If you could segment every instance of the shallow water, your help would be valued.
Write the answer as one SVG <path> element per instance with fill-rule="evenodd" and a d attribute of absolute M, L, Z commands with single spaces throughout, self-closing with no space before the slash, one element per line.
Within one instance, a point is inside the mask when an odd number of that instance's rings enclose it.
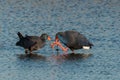
<path fill-rule="evenodd" d="M 120 1 L 118 0 L 0 0 L 0 80 L 119 80 L 120 78 L 120 41 Z M 45 47 L 40 50 L 36 51 L 32 56 L 26 55 L 24 53 L 24 49 L 14 45 L 18 41 L 17 32 L 19 31 L 24 34 L 32 35 L 36 35 L 38 36 L 43 33 L 47 33 L 51 36 L 53 40 L 56 33 L 60 31 L 64 31 L 67 30 L 76 30 L 81 33 L 85 35 L 95 46 L 90 50 L 79 50 L 75 51 L 76 55 L 71 54 L 71 51 L 68 51 L 69 55 L 62 55 L 63 53 L 60 49 L 58 57 L 56 51 L 51 49 L 49 45 L 52 41 L 47 43 Z"/>

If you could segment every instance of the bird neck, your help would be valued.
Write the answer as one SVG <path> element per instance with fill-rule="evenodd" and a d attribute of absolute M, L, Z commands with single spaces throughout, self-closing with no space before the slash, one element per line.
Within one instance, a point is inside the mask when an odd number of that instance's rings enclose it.
<path fill-rule="evenodd" d="M 44 38 L 39 38 L 44 42 L 46 42 L 46 39 Z"/>

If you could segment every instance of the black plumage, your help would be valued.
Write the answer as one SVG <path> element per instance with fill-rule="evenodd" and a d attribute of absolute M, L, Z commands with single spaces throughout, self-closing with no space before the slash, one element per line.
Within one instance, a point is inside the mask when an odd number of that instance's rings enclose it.
<path fill-rule="evenodd" d="M 83 35 L 78 32 L 73 30 L 69 30 L 69 31 L 62 32 L 58 32 L 56 35 L 56 39 L 57 37 L 60 41 L 62 43 L 72 50 L 72 51 L 78 49 L 84 49 L 82 48 L 87 49 L 89 49 L 94 45 L 90 42 L 89 42 L 87 38 Z"/>
<path fill-rule="evenodd" d="M 41 35 L 40 37 L 38 36 L 30 36 L 26 35 L 25 38 L 19 31 L 17 34 L 19 38 L 19 40 L 16 44 L 16 46 L 19 46 L 24 48 L 25 49 L 25 53 L 29 53 L 27 52 L 30 51 L 30 53 L 35 50 L 37 50 L 45 46 L 46 40 L 51 38 L 46 34 L 46 33 Z"/>

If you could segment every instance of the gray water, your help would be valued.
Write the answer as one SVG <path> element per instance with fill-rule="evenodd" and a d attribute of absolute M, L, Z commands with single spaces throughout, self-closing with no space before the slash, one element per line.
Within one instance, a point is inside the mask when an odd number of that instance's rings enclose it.
<path fill-rule="evenodd" d="M 120 0 L 0 0 L 0 80 L 120 80 L 120 25 Z M 75 51 L 77 55 L 70 56 L 71 51 L 68 52 L 68 56 L 61 55 L 64 53 L 60 50 L 59 53 L 62 54 L 57 56 L 55 49 L 51 49 L 49 43 L 53 42 L 55 34 L 60 31 L 65 31 L 68 30 L 75 30 L 85 35 L 94 45 L 92 49 L 88 50 L 79 50 Z M 47 42 L 47 45 L 43 48 L 35 52 L 33 56 L 29 57 L 24 54 L 24 49 L 14 45 L 18 40 L 17 32 L 20 31 L 24 35 L 26 34 L 39 36 L 43 33 L 47 33 L 51 36 L 52 40 L 51 42 Z M 90 54 L 92 56 L 86 56 Z"/>

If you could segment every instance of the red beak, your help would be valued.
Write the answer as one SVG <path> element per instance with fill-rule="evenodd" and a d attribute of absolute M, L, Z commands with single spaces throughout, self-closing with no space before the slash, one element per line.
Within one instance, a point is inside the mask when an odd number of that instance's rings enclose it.
<path fill-rule="evenodd" d="M 55 42 L 58 42 L 59 40 L 58 36 L 55 37 Z"/>

